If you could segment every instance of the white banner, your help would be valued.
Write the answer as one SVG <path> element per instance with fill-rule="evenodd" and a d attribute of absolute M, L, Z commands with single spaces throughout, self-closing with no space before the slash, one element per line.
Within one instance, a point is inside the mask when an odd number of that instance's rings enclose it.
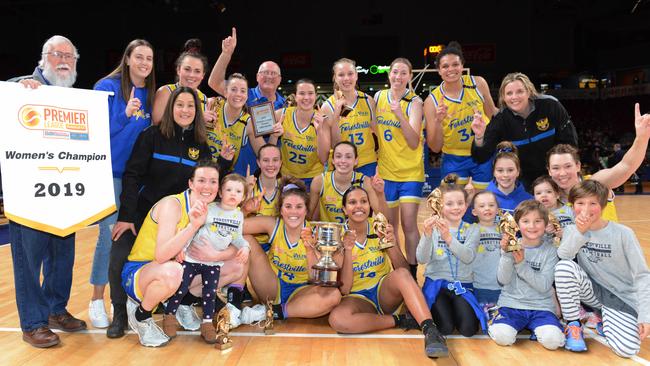
<path fill-rule="evenodd" d="M 19 83 L 0 82 L 0 163 L 6 216 L 11 220 L 26 226 L 61 236 L 66 236 L 108 215 L 116 210 L 112 176 L 107 93 L 96 91 L 70 88 L 43 86 L 36 89 L 25 88 Z"/>

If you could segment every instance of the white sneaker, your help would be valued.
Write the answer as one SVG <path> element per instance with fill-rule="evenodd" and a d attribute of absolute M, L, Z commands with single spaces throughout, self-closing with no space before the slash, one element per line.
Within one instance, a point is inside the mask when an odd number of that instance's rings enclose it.
<path fill-rule="evenodd" d="M 176 314 L 176 318 L 181 326 L 186 330 L 195 331 L 199 329 L 202 321 L 196 312 L 193 306 L 189 305 L 184 305 L 180 304 L 178 308 Z"/>
<path fill-rule="evenodd" d="M 127 304 L 127 316 L 129 325 L 132 330 L 138 334 L 139 340 L 142 345 L 148 347 L 158 347 L 163 346 L 171 340 L 163 331 L 160 327 L 158 327 L 152 317 L 140 322 L 135 317 L 135 313 L 138 307 L 138 304 L 128 297 Z"/>
<path fill-rule="evenodd" d="M 230 313 L 230 323 L 231 329 L 237 328 L 241 323 L 240 319 L 241 311 L 233 305 L 227 302 L 226 306 L 228 310 Z"/>
<path fill-rule="evenodd" d="M 252 307 L 246 307 L 241 310 L 240 320 L 242 324 L 248 324 L 248 325 L 265 320 L 266 320 L 266 307 L 261 304 L 257 304 Z"/>
<path fill-rule="evenodd" d="M 103 299 L 99 299 L 95 300 L 91 300 L 89 303 L 89 316 L 92 326 L 96 328 L 107 328 L 110 323 L 108 316 L 106 312 L 104 303 Z"/>

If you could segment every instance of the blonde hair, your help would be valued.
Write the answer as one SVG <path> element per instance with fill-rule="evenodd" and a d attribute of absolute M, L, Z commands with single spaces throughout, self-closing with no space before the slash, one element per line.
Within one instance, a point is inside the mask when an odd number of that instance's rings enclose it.
<path fill-rule="evenodd" d="M 528 92 L 531 98 L 533 99 L 537 98 L 539 94 L 536 89 L 534 85 L 530 80 L 527 75 L 520 72 L 516 72 L 507 74 L 502 81 L 499 91 L 499 99 L 498 103 L 500 108 L 506 108 L 505 99 L 505 87 L 509 84 L 515 81 L 520 81 Z"/>

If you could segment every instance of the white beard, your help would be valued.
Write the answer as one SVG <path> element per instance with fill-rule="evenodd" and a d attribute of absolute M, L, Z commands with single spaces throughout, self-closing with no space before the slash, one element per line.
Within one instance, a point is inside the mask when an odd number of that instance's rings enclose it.
<path fill-rule="evenodd" d="M 72 87 L 76 80 L 76 69 L 73 68 L 69 73 L 67 77 L 61 76 L 56 73 L 56 69 L 46 62 L 43 70 L 43 74 L 46 80 L 50 82 L 54 86 L 68 87 Z M 67 65 L 62 65 L 59 67 L 63 68 L 67 67 Z"/>

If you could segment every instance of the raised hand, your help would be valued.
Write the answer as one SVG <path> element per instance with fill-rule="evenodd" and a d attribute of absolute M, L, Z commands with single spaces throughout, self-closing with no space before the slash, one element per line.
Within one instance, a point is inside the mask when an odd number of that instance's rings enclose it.
<path fill-rule="evenodd" d="M 650 137 L 650 114 L 646 113 L 646 114 L 641 115 L 640 111 L 640 107 L 639 103 L 635 103 L 635 126 L 636 136 L 643 139 L 648 140 Z"/>
<path fill-rule="evenodd" d="M 312 122 L 317 132 L 317 133 L 321 131 L 324 124 L 326 123 L 327 115 L 316 112 L 315 111 L 314 116 Z"/>
<path fill-rule="evenodd" d="M 397 100 L 393 100 L 390 104 L 390 109 L 392 113 L 396 115 L 399 119 L 403 119 L 404 115 L 404 114 L 402 110 L 400 101 L 399 99 Z"/>
<path fill-rule="evenodd" d="M 275 123 L 273 127 L 273 131 L 271 135 L 271 136 L 275 137 L 279 137 L 283 135 L 284 131 L 284 130 L 283 126 L 281 122 L 277 122 L 279 123 Z"/>
<path fill-rule="evenodd" d="M 313 234 L 312 229 L 309 227 L 305 227 L 301 230 L 301 234 L 300 236 L 307 250 L 314 250 L 315 248 L 316 239 Z"/>
<path fill-rule="evenodd" d="M 222 42 L 222 53 L 229 54 L 227 55 L 231 55 L 233 54 L 237 44 L 237 39 L 236 28 L 234 27 L 233 26 L 231 35 L 225 38 Z"/>
<path fill-rule="evenodd" d="M 205 222 L 206 217 L 208 212 L 206 203 L 199 200 L 197 200 L 191 208 L 188 214 L 190 220 L 190 224 L 197 229 L 201 227 Z"/>
<path fill-rule="evenodd" d="M 484 136 L 486 129 L 486 125 L 487 125 L 483 118 L 483 117 L 479 110 L 475 108 L 474 111 L 474 118 L 471 125 L 472 131 L 474 132 L 475 138 L 481 140 Z"/>
<path fill-rule="evenodd" d="M 357 237 L 357 235 L 356 230 L 347 230 L 344 235 L 343 238 L 343 242 L 345 250 L 351 251 L 354 247 Z"/>
<path fill-rule="evenodd" d="M 435 109 L 435 113 L 434 117 L 437 122 L 441 123 L 447 116 L 448 110 L 448 106 L 444 103 L 444 99 L 442 99 L 440 103 Z"/>
<path fill-rule="evenodd" d="M 139 110 L 141 106 L 141 101 L 137 98 L 135 96 L 135 87 L 132 87 L 131 90 L 129 100 L 125 109 L 125 112 L 126 116 L 130 118 L 133 114 Z"/>
<path fill-rule="evenodd" d="M 371 179 L 371 186 L 375 192 L 379 194 L 379 193 L 383 194 L 384 190 L 385 184 L 384 180 L 380 177 L 378 172 L 378 168 L 377 166 L 375 173 L 375 174 Z"/>
<path fill-rule="evenodd" d="M 221 157 L 227 160 L 233 160 L 235 153 L 235 149 L 233 145 L 228 143 L 226 142 L 228 141 L 224 141 L 224 143 L 220 152 Z"/>
<path fill-rule="evenodd" d="M 589 228 L 593 221 L 584 211 L 577 215 L 575 219 L 575 223 L 576 227 L 580 233 L 584 234 Z"/>

